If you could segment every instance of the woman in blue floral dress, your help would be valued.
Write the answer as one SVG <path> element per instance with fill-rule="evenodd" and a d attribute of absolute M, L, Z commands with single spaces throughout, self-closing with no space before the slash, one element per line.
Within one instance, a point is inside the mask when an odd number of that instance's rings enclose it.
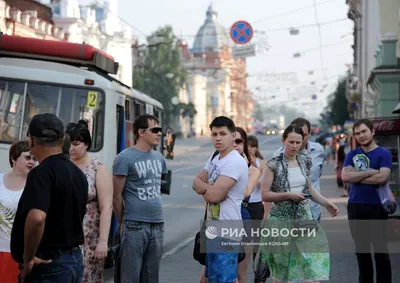
<path fill-rule="evenodd" d="M 262 185 L 262 201 L 273 203 L 268 219 L 265 223 L 263 228 L 268 228 L 268 232 L 273 230 L 270 228 L 278 228 L 280 232 L 284 228 L 303 228 L 310 229 L 316 233 L 310 236 L 306 232 L 304 237 L 288 237 L 281 232 L 276 238 L 262 237 L 260 249 L 263 260 L 268 263 L 274 283 L 300 280 L 308 282 L 315 282 L 329 280 L 330 268 L 329 247 L 325 233 L 313 218 L 310 205 L 310 198 L 326 208 L 334 218 L 338 213 L 338 208 L 319 193 L 311 187 L 310 172 L 312 163 L 308 156 L 299 152 L 304 138 L 304 134 L 301 128 L 295 125 L 291 125 L 283 132 L 283 140 L 285 147 L 285 152 L 278 156 L 268 161 Z M 309 226 L 303 226 L 308 219 Z"/>

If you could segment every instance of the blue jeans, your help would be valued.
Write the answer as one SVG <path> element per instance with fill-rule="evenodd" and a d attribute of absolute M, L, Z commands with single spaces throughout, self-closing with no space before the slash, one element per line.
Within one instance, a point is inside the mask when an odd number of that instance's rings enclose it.
<path fill-rule="evenodd" d="M 121 283 L 159 283 L 159 273 L 161 260 L 163 252 L 164 236 L 164 223 L 153 223 L 134 221 L 123 221 L 121 229 L 121 243 L 119 252 L 120 266 L 120 277 Z"/>
<path fill-rule="evenodd" d="M 51 263 L 47 264 L 36 265 L 28 275 L 25 281 L 27 283 L 81 283 L 83 278 L 83 272 L 84 268 L 82 250 L 76 250 L 76 251 L 69 253 L 63 255 L 55 259 L 53 259 Z"/>

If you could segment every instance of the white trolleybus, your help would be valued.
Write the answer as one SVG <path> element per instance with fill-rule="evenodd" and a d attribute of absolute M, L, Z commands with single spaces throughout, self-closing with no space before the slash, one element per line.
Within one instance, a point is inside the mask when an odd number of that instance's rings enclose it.
<path fill-rule="evenodd" d="M 145 113 L 154 115 L 160 119 L 161 126 L 163 119 L 163 107 L 161 103 L 147 95 L 125 85 L 110 75 L 117 74 L 118 65 L 111 56 L 89 45 L 28 38 L 0 34 L 0 172 L 6 172 L 10 170 L 8 162 L 8 151 L 11 144 L 16 141 L 26 139 L 29 121 L 35 114 L 52 113 L 58 116 L 63 122 L 65 127 L 69 122 L 76 122 L 83 118 L 89 120 L 89 129 L 93 140 L 90 155 L 104 162 L 110 173 L 115 156 L 122 150 L 135 144 L 132 126 L 136 117 Z M 163 151 L 163 138 L 157 150 Z M 113 226 L 115 232 L 115 222 Z"/>

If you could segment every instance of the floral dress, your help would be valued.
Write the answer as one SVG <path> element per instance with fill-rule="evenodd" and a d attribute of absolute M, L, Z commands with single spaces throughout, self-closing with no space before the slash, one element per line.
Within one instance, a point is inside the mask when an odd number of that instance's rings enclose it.
<path fill-rule="evenodd" d="M 105 260 L 99 260 L 94 257 L 100 234 L 100 212 L 96 187 L 96 177 L 97 169 L 104 163 L 92 158 L 89 164 L 83 170 L 89 184 L 87 211 L 83 221 L 84 235 L 85 240 L 84 245 L 84 274 L 83 283 L 104 283 L 103 276 L 104 266 Z"/>
<path fill-rule="evenodd" d="M 288 237 L 282 233 L 275 237 L 261 237 L 261 243 L 260 250 L 263 263 L 267 263 L 274 279 L 284 281 L 309 280 L 329 280 L 330 268 L 329 247 L 326 235 L 320 225 L 311 227 L 318 227 L 314 237 Z M 308 220 L 314 220 L 311 212 L 310 199 L 307 199 L 295 205 L 292 201 L 286 201 L 273 203 L 268 219 L 264 224 L 263 228 L 267 228 L 269 232 L 274 228 L 278 228 L 280 232 L 284 228 L 296 227 L 293 223 L 303 223 Z M 288 160 L 283 153 L 281 155 L 273 158 L 268 162 L 268 166 L 274 175 L 274 180 L 271 187 L 271 191 L 279 193 L 290 192 L 290 186 L 288 172 Z M 306 184 L 302 192 L 308 194 L 308 189 L 311 185 L 310 174 L 312 163 L 310 158 L 304 154 L 298 154 L 297 159 L 300 169 L 306 180 Z"/>

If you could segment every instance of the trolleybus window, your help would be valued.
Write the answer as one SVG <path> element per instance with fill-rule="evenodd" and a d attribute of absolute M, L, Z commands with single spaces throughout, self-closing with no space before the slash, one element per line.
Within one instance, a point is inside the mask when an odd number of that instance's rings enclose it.
<path fill-rule="evenodd" d="M 58 116 L 63 122 L 65 127 L 69 122 L 76 122 L 80 119 L 87 119 L 89 122 L 89 130 L 92 136 L 92 147 L 91 151 L 97 151 L 101 149 L 103 141 L 103 130 L 104 102 L 103 93 L 96 90 L 46 84 L 16 82 L 0 80 L 0 142 L 12 142 L 25 138 L 30 119 L 37 114 L 52 113 Z"/>
<path fill-rule="evenodd" d="M 4 81 L 0 80 L 0 141 L 13 142 L 18 140 L 20 135 L 20 131 L 22 118 L 23 106 L 23 102 L 25 83 L 9 81 Z"/>

